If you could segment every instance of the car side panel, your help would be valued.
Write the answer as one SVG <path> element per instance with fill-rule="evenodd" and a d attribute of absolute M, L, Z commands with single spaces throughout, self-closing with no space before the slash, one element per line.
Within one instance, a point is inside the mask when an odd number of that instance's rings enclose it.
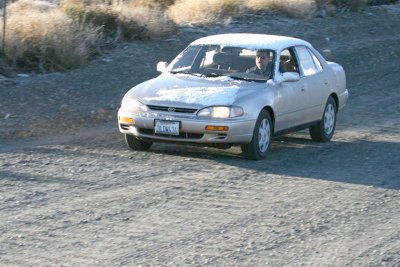
<path fill-rule="evenodd" d="M 332 73 L 331 77 L 332 85 L 331 83 L 332 91 L 334 92 L 338 95 L 339 101 L 339 110 L 343 108 L 346 105 L 348 97 L 348 91 L 346 87 L 346 78 L 344 70 L 342 66 L 336 63 L 332 62 L 328 62 L 328 64 L 330 68 Z"/>
<path fill-rule="evenodd" d="M 302 77 L 306 85 L 306 89 L 308 97 L 308 122 L 316 121 L 321 119 L 322 117 L 326 102 L 331 92 L 330 87 L 330 83 L 328 78 L 329 76 L 329 71 L 324 69 L 323 71 L 310 76 Z"/>
<path fill-rule="evenodd" d="M 276 118 L 275 123 L 275 131 L 279 131 L 309 122 L 309 119 L 307 113 L 307 109 L 308 97 L 306 93 L 306 84 L 301 80 L 296 82 L 284 82 L 276 86 L 276 92 L 274 106 L 275 114 Z"/>

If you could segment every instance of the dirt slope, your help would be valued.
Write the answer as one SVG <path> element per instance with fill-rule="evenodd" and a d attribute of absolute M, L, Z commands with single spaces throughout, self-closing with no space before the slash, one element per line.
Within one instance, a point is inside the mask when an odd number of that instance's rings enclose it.
<path fill-rule="evenodd" d="M 252 15 L 231 21 L 226 25 L 200 29 L 184 29 L 176 36 L 167 40 L 125 44 L 102 59 L 98 59 L 86 68 L 70 72 L 17 78 L 16 84 L 3 84 L 0 90 L 0 119 L 0 142 L 0 263 L 6 266 L 62 265 L 67 266 L 206 266 L 299 266 L 400 266 L 400 96 L 399 92 L 400 50 L 400 6 L 375 7 L 359 14 L 344 14 L 331 18 L 316 18 L 306 22 L 266 15 Z M 242 159 L 238 148 L 223 150 L 157 144 L 148 152 L 132 152 L 127 150 L 116 127 L 115 111 L 124 92 L 133 85 L 155 76 L 155 62 L 170 59 L 191 41 L 201 36 L 224 32 L 251 32 L 289 35 L 307 39 L 330 60 L 341 63 L 346 69 L 350 94 L 349 104 L 339 116 L 337 131 L 332 142 L 324 144 L 311 142 L 306 131 L 279 138 L 274 142 L 267 160 L 254 162 Z"/>

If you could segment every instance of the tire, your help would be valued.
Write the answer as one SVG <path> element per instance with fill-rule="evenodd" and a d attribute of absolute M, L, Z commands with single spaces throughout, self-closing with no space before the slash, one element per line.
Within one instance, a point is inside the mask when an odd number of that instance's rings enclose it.
<path fill-rule="evenodd" d="M 149 141 L 145 141 L 137 139 L 135 136 L 127 134 L 125 134 L 125 139 L 126 143 L 130 149 L 138 151 L 142 151 L 147 150 L 152 146 L 153 142 Z"/>
<path fill-rule="evenodd" d="M 326 142 L 330 141 L 334 134 L 336 125 L 337 109 L 336 103 L 332 97 L 329 97 L 329 98 L 325 107 L 323 115 L 321 121 L 316 125 L 309 128 L 310 135 L 313 141 L 322 142 Z"/>
<path fill-rule="evenodd" d="M 266 156 L 269 148 L 272 141 L 272 134 L 273 130 L 272 121 L 269 112 L 264 110 L 259 114 L 253 133 L 253 137 L 251 143 L 241 145 L 242 152 L 244 157 L 248 159 L 257 160 L 264 159 Z"/>

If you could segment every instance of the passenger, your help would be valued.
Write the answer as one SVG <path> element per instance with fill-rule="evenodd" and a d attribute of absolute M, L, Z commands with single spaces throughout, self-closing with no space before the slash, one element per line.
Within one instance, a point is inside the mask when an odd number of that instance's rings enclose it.
<path fill-rule="evenodd" d="M 272 63 L 270 63 L 270 59 L 269 52 L 261 50 L 257 50 L 255 60 L 256 66 L 253 67 L 246 70 L 246 73 L 252 73 L 260 75 L 266 77 L 271 77 L 272 71 Z"/>

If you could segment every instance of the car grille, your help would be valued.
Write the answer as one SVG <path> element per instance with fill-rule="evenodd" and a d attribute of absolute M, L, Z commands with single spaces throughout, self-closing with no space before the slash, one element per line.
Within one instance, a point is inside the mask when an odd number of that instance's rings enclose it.
<path fill-rule="evenodd" d="M 181 132 L 180 131 L 179 136 L 172 135 L 156 134 L 155 134 L 153 129 L 151 129 L 139 128 L 139 132 L 143 134 L 155 136 L 157 136 L 169 138 L 173 138 L 190 139 L 201 139 L 203 136 L 203 134 L 191 133 L 185 132 Z"/>
<path fill-rule="evenodd" d="M 152 110 L 162 111 L 169 112 L 186 113 L 194 113 L 198 110 L 196 109 L 186 108 L 172 107 L 158 106 L 152 105 L 148 105 L 148 107 Z"/>

